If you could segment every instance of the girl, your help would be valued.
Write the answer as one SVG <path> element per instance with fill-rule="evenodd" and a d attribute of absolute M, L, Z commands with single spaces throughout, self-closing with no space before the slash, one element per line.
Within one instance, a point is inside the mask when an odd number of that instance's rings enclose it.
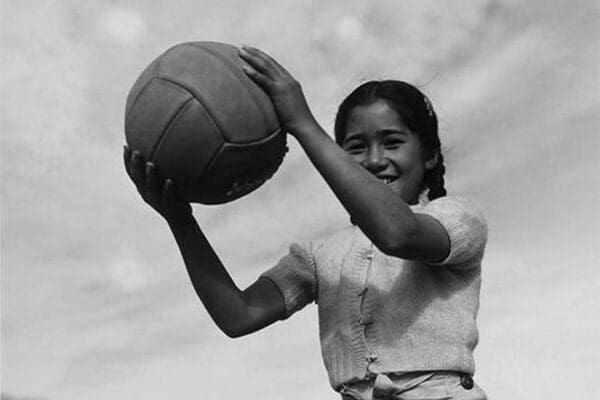
<path fill-rule="evenodd" d="M 331 385 L 345 399 L 485 399 L 485 393 L 471 380 L 474 369 L 473 351 L 479 339 L 475 321 L 479 303 L 481 262 L 487 237 L 486 221 L 476 207 L 464 198 L 446 197 L 443 175 L 445 171 L 437 128 L 437 118 L 429 100 L 415 87 L 400 81 L 367 82 L 356 89 L 341 103 L 335 122 L 335 143 L 319 126 L 307 105 L 300 86 L 284 68 L 260 50 L 244 47 L 240 52 L 245 71 L 271 98 L 283 129 L 296 138 L 310 159 L 350 215 L 352 225 L 324 240 L 291 245 L 289 253 L 245 290 L 238 289 L 193 218 L 190 205 L 175 197 L 172 179 L 160 180 L 153 164 L 141 159 L 139 152 L 125 149 L 125 166 L 143 198 L 166 219 L 176 239 L 195 290 L 216 324 L 231 338 L 245 335 L 287 318 L 310 302 L 318 302 L 321 348 Z"/>

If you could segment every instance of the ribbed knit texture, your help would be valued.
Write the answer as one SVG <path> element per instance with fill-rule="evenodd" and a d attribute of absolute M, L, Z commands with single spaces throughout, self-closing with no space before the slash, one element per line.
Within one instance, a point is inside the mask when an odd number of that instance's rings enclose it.
<path fill-rule="evenodd" d="M 338 391 L 342 385 L 367 379 L 379 373 L 441 370 L 474 373 L 473 351 L 478 341 L 478 333 L 475 321 L 479 306 L 481 263 L 487 238 L 487 225 L 479 209 L 466 199 L 455 197 L 442 197 L 428 203 L 411 207 L 415 213 L 427 214 L 437 219 L 445 228 L 450 238 L 451 250 L 445 261 L 435 264 L 426 264 L 385 255 L 376 248 L 355 225 L 334 234 L 325 240 L 291 245 L 289 254 L 283 257 L 278 264 L 260 276 L 274 281 L 285 298 L 286 318 L 313 301 L 318 302 L 320 338 L 323 358 L 333 388 Z"/>

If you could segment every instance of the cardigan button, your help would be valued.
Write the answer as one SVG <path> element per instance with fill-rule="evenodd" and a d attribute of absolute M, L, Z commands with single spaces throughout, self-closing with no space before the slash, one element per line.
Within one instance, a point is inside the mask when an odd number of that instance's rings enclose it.
<path fill-rule="evenodd" d="M 369 325 L 373 323 L 373 321 L 371 317 L 365 316 L 363 316 L 358 319 L 358 324 L 363 325 Z"/>
<path fill-rule="evenodd" d="M 464 389 L 469 390 L 473 388 L 474 386 L 474 382 L 471 376 L 467 374 L 465 374 L 461 376 L 460 382 Z"/>
<path fill-rule="evenodd" d="M 369 363 L 372 363 L 376 361 L 378 357 L 374 354 L 371 354 L 367 356 L 366 359 Z"/>
<path fill-rule="evenodd" d="M 364 295 L 365 295 L 368 290 L 368 287 L 366 287 L 362 289 L 357 292 L 357 295 L 360 297 Z"/>

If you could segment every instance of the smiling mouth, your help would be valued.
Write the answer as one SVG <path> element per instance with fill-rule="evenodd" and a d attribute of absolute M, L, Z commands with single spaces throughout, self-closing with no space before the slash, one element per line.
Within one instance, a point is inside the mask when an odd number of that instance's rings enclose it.
<path fill-rule="evenodd" d="M 385 184 L 389 184 L 393 182 L 398 178 L 396 177 L 381 177 L 377 178 L 379 179 L 385 183 Z"/>

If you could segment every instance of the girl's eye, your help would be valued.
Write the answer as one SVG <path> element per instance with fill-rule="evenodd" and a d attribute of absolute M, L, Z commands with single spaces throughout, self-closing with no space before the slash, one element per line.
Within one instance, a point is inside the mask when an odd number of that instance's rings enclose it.
<path fill-rule="evenodd" d="M 360 144 L 353 144 L 345 147 L 346 152 L 350 153 L 351 154 L 357 154 L 363 152 L 365 148 L 365 146 Z"/>
<path fill-rule="evenodd" d="M 391 140 L 387 140 L 384 142 L 384 146 L 388 148 L 396 148 L 400 146 L 404 143 L 404 141 L 399 139 L 389 139 Z"/>

